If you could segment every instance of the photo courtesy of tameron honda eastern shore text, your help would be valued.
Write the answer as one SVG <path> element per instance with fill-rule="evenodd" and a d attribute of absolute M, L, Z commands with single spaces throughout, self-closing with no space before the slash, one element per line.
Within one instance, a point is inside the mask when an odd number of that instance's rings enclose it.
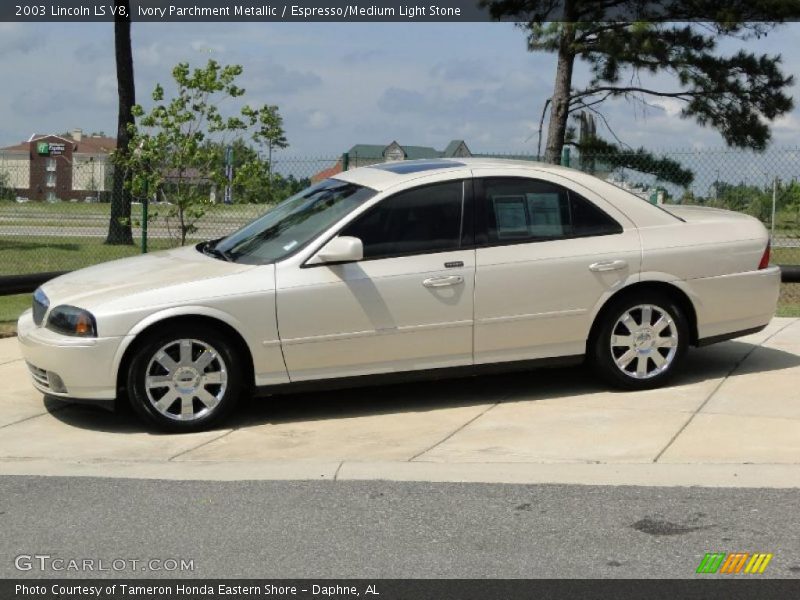
<path fill-rule="evenodd" d="M 392 379 L 474 373 L 584 360 L 613 386 L 635 390 L 663 385 L 678 371 L 690 348 L 743 335 L 764 328 L 773 316 L 779 293 L 780 269 L 769 265 L 769 235 L 759 220 L 742 214 L 694 206 L 656 206 L 625 190 L 582 172 L 546 164 L 477 158 L 387 163 L 346 171 L 304 190 L 226 238 L 94 266 L 49 281 L 34 293 L 33 306 L 18 321 L 18 338 L 36 389 L 50 396 L 84 401 L 129 400 L 138 414 L 151 424 L 174 432 L 206 429 L 230 414 L 240 396 L 319 387 L 324 389 Z"/>

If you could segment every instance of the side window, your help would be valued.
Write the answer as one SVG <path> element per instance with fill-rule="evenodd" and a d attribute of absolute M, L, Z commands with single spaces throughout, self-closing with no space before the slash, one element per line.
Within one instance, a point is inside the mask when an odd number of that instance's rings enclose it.
<path fill-rule="evenodd" d="M 514 243 L 621 233 L 623 228 L 616 221 L 587 199 L 566 188 L 540 180 L 520 178 L 487 178 L 482 181 L 486 212 L 486 226 L 489 243 Z"/>
<path fill-rule="evenodd" d="M 384 200 L 344 228 L 339 235 L 359 237 L 364 244 L 364 257 L 368 259 L 409 254 L 414 254 L 459 249 L 463 224 L 462 214 L 464 201 L 463 184 L 461 180 L 417 188 L 399 193 Z"/>

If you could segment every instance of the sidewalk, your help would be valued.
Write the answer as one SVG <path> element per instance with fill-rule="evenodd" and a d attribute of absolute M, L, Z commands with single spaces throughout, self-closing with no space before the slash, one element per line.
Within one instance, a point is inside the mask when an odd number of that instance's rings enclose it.
<path fill-rule="evenodd" d="M 685 371 L 670 388 L 637 393 L 610 391 L 580 367 L 373 388 L 276 397 L 245 403 L 229 428 L 189 436 L 147 433 L 128 410 L 115 415 L 95 408 L 44 400 L 32 387 L 13 338 L 0 341 L 0 474 L 76 475 L 184 479 L 372 479 L 530 483 L 800 487 L 800 319 L 775 319 L 765 332 L 690 352 Z"/>

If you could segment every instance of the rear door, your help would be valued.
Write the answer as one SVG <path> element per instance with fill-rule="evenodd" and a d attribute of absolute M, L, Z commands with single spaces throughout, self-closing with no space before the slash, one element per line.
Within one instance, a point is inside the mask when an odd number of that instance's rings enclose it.
<path fill-rule="evenodd" d="M 626 282 L 636 278 L 640 272 L 641 252 L 638 232 L 624 215 L 589 191 L 558 176 L 543 174 L 538 178 L 523 176 L 501 169 L 475 169 L 477 243 L 475 305 L 475 363 L 532 359 L 583 354 L 595 306 Z"/>

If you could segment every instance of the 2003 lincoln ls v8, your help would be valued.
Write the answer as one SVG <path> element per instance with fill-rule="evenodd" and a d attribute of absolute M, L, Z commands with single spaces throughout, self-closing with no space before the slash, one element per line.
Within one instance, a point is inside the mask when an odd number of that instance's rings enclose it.
<path fill-rule="evenodd" d="M 328 387 L 358 384 L 386 375 L 421 376 L 534 366 L 538 361 L 586 360 L 611 384 L 633 390 L 663 385 L 679 367 L 690 345 L 703 345 L 763 329 L 773 316 L 779 292 L 779 268 L 769 265 L 769 235 L 760 222 L 743 214 L 698 207 L 655 206 L 616 186 L 575 170 L 529 162 L 466 159 L 385 163 L 341 173 L 294 196 L 228 237 L 192 246 L 112 262 L 77 271 L 46 283 L 34 294 L 33 307 L 19 318 L 19 340 L 36 388 L 46 394 L 67 399 L 110 400 L 127 396 L 138 414 L 163 430 L 188 431 L 207 428 L 230 413 L 241 394 L 303 388 L 313 382 Z"/>

